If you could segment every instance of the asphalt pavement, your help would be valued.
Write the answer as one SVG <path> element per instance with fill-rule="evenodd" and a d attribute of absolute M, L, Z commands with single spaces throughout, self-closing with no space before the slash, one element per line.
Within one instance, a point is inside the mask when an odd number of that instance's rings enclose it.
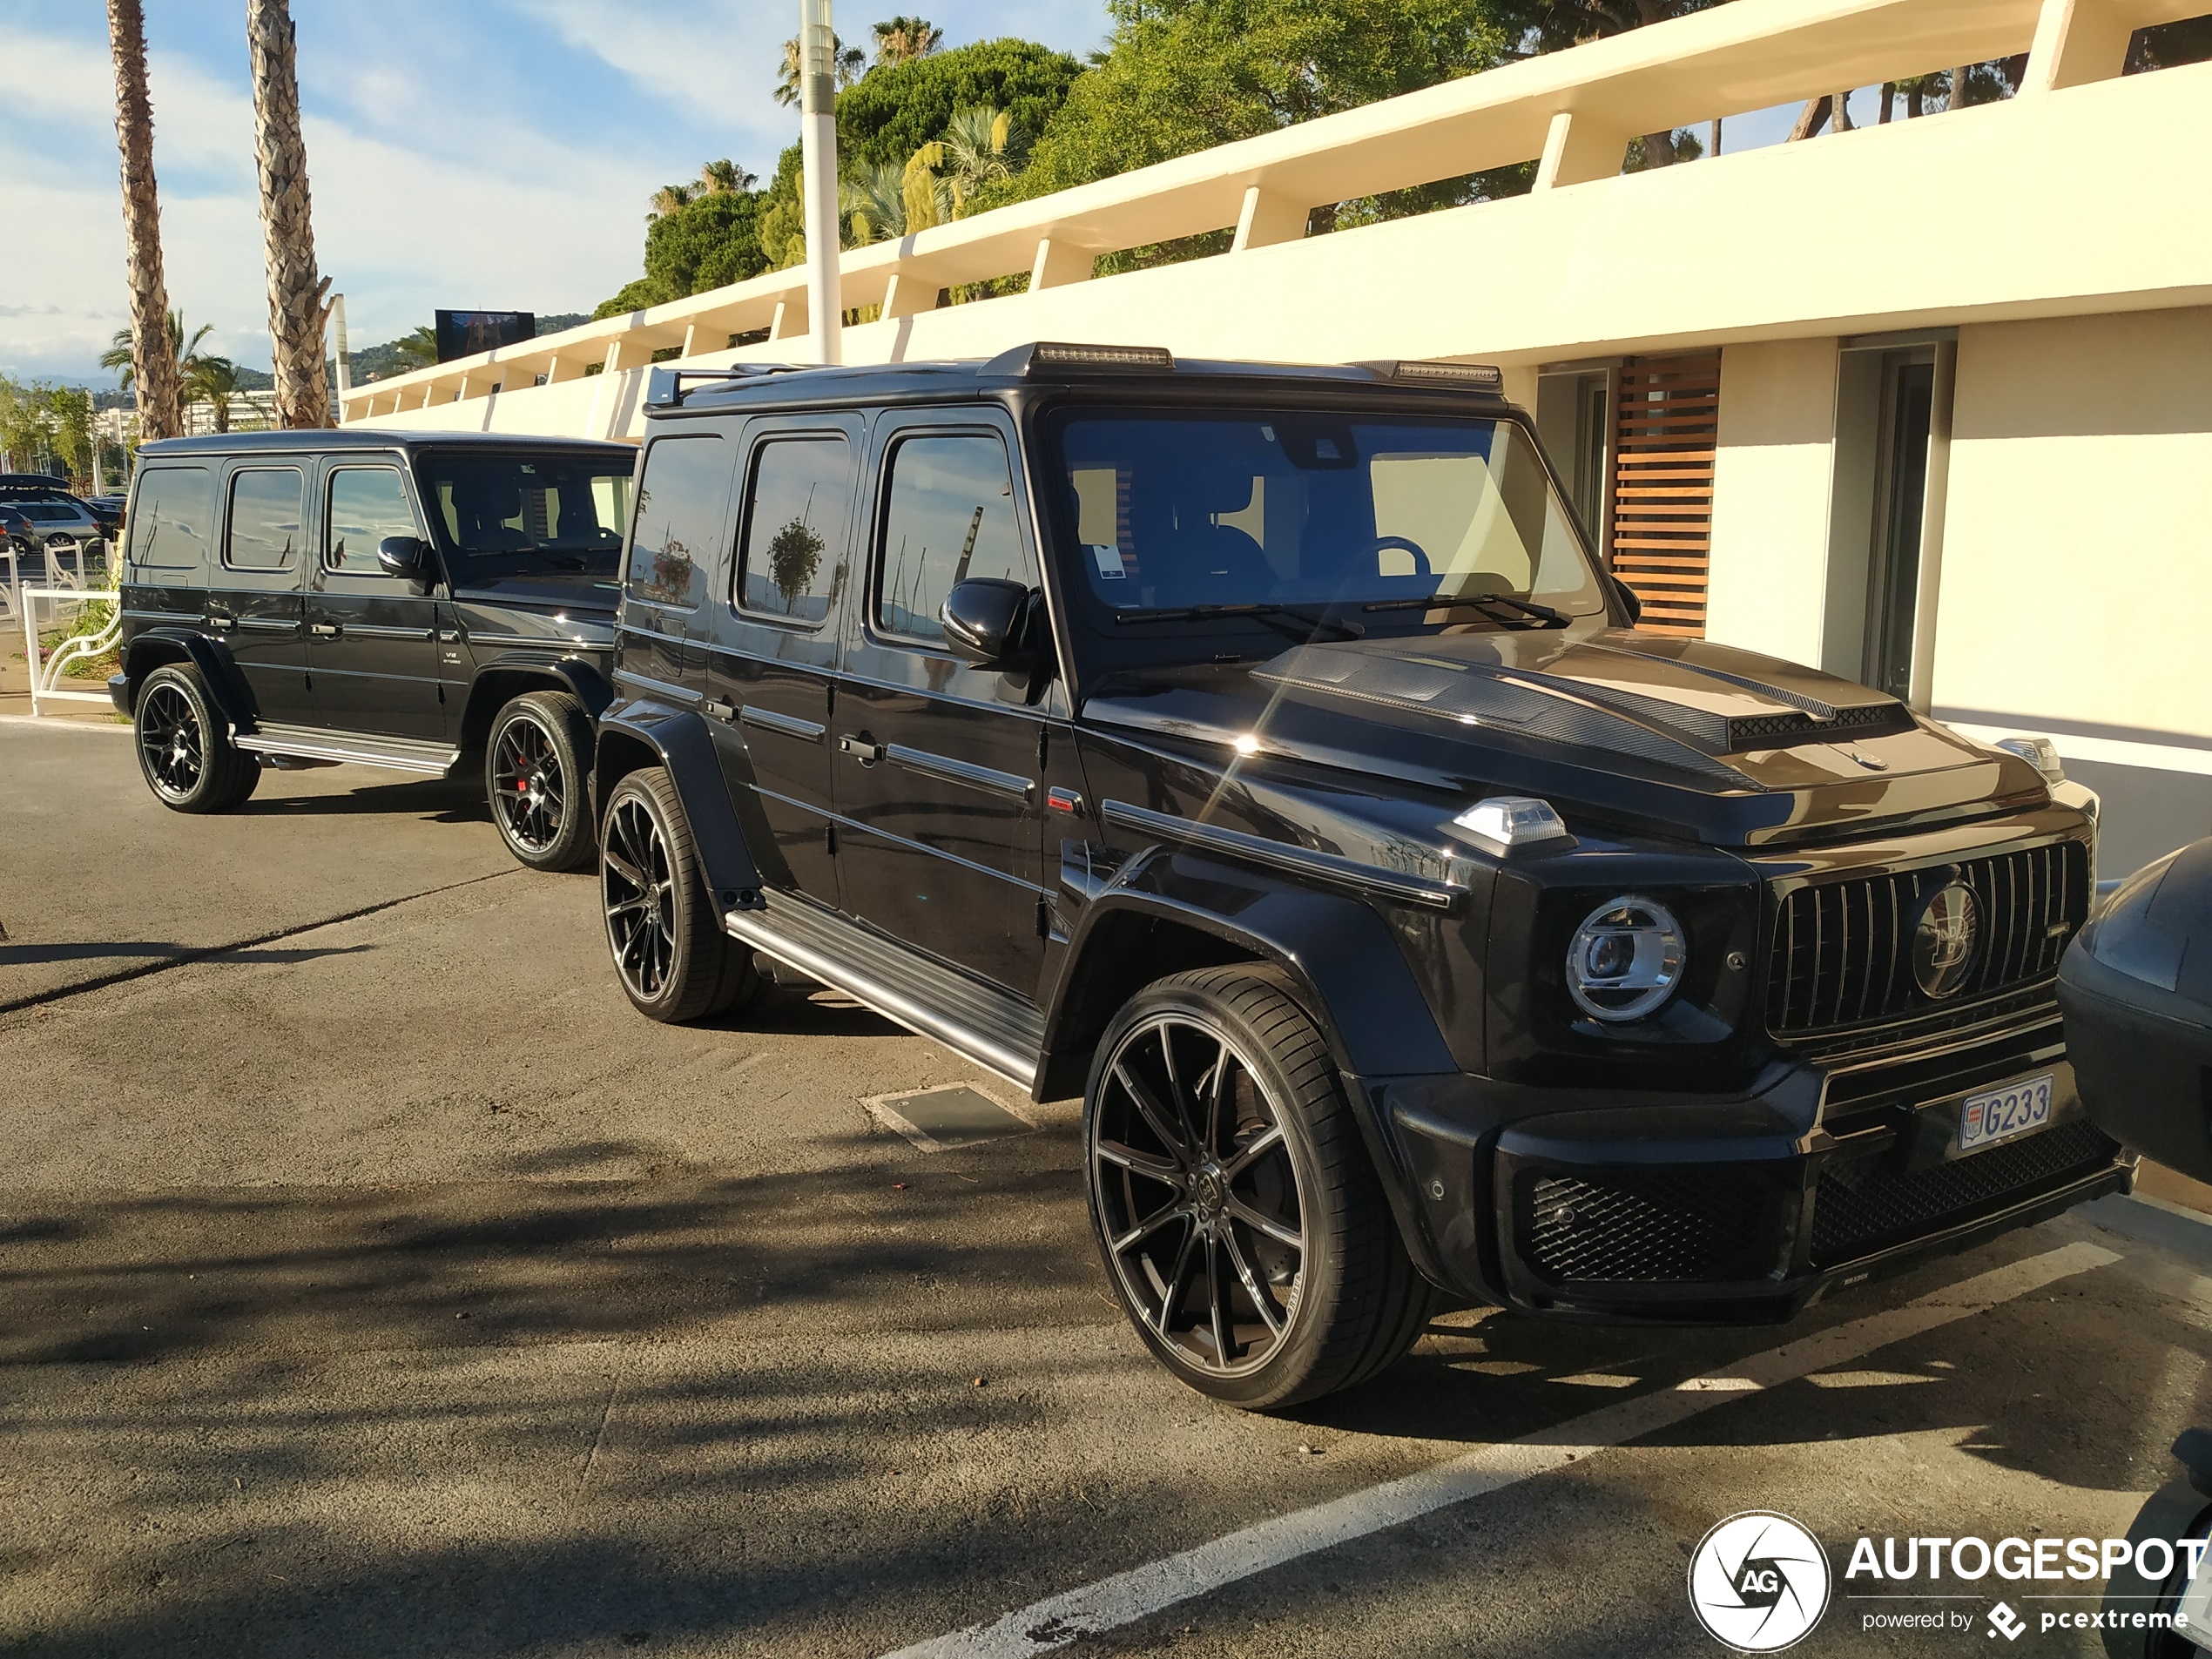
<path fill-rule="evenodd" d="M 884 1656 L 887 1654 L 1712 1655 L 1683 1592 L 1689 1552 L 1717 1520 L 1750 1507 L 1788 1513 L 1844 1555 L 1855 1534 L 2117 1535 L 2169 1466 L 2175 1433 L 2211 1417 L 2212 1290 L 2199 1222 L 2112 1202 L 1831 1300 L 1783 1332 L 1558 1328 L 1476 1309 L 1444 1316 L 1407 1361 L 1370 1388 L 1284 1418 L 1233 1413 L 1182 1389 L 1149 1362 L 1109 1299 L 1084 1225 L 1073 1103 L 1031 1108 L 946 1051 L 829 994 L 785 988 L 719 1025 L 672 1030 L 634 1015 L 605 964 L 590 881 L 514 867 L 468 790 L 347 768 L 272 777 L 244 814 L 186 820 L 151 799 L 122 734 L 0 728 L 0 1654 Z M 883 1127 L 864 1100 L 957 1080 L 1022 1109 L 1035 1133 L 932 1155 Z M 2099 1653 L 2090 1633 L 1867 1633 L 1860 1584 L 1842 1584 L 1802 1653 Z M 2074 1584 L 1986 1586 L 2031 1615 Z"/>

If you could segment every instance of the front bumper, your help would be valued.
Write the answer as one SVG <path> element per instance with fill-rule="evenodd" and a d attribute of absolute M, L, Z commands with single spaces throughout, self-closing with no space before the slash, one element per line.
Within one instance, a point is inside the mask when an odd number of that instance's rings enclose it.
<path fill-rule="evenodd" d="M 1369 1087 L 1406 1177 L 1400 1217 L 1429 1276 L 1457 1292 L 1540 1314 L 1623 1320 L 1732 1324 L 1786 1320 L 1836 1286 L 1853 1284 L 2049 1217 L 2087 1198 L 2132 1187 L 2135 1159 L 2087 1118 L 2054 1018 L 1951 1049 L 1833 1071 L 1804 1062 L 1771 1066 L 1755 1090 L 1736 1098 L 1544 1098 L 1544 1090 L 1503 1091 L 1479 1078 L 1379 1081 Z M 1961 1154 L 1957 1144 L 1958 1103 L 1967 1095 L 2047 1072 L 2054 1077 L 2052 1120 L 2036 1131 Z"/>

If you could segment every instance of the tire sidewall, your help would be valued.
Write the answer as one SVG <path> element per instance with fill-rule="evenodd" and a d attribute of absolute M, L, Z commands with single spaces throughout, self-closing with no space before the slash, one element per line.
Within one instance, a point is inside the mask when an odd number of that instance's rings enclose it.
<path fill-rule="evenodd" d="M 155 669 L 140 685 L 134 710 L 133 740 L 142 777 L 159 803 L 172 810 L 190 813 L 210 811 L 219 792 L 228 739 L 198 674 L 181 665 L 170 663 Z M 199 776 L 192 790 L 181 795 L 170 792 L 158 782 L 147 755 L 142 723 L 145 711 L 153 693 L 162 686 L 177 689 L 189 702 L 199 726 L 201 752 Z"/>
<path fill-rule="evenodd" d="M 564 710 L 553 694 L 531 693 L 512 698 L 500 709 L 484 741 L 483 784 L 497 833 L 509 854 L 527 867 L 544 871 L 570 871 L 585 867 L 593 845 L 593 829 L 587 793 L 587 758 L 578 748 Z M 510 833 L 504 806 L 499 799 L 497 772 L 499 740 L 512 725 L 525 718 L 545 734 L 563 774 L 564 817 L 558 833 L 546 847 L 533 852 L 518 845 Z"/>
<path fill-rule="evenodd" d="M 598 875 L 603 929 L 618 982 L 634 1006 L 649 1017 L 665 1022 L 676 1019 L 675 1009 L 683 1002 L 691 978 L 700 967 L 690 960 L 690 909 L 698 888 L 687 838 L 673 833 L 671 801 L 653 782 L 664 775 L 650 770 L 627 773 L 610 792 L 600 822 Z M 623 971 L 610 921 L 605 914 L 605 848 L 613 843 L 607 829 L 618 808 L 629 799 L 641 802 L 651 815 L 670 862 L 672 919 L 670 964 L 659 996 L 649 999 L 641 996 Z"/>
<path fill-rule="evenodd" d="M 1114 1298 L 1154 1357 L 1179 1380 L 1208 1396 L 1249 1409 L 1264 1409 L 1296 1392 L 1304 1382 L 1344 1281 L 1344 1224 L 1342 1196 L 1325 1188 L 1305 1102 L 1296 1090 L 1271 1045 L 1218 997 L 1196 987 L 1170 983 L 1147 987 L 1118 1011 L 1097 1046 L 1083 1096 L 1082 1130 L 1085 1190 L 1094 1241 Z M 1196 1370 L 1153 1330 L 1141 1310 L 1132 1304 L 1110 1249 L 1095 1156 L 1102 1088 L 1109 1059 L 1130 1031 L 1163 1014 L 1202 1022 L 1224 1035 L 1261 1081 L 1276 1108 L 1298 1188 L 1301 1221 L 1306 1242 L 1291 1333 L 1259 1368 L 1239 1376 L 1223 1376 Z M 1331 1069 L 1331 1090 L 1341 1109 L 1341 1087 Z M 1270 976 L 1257 972 L 1251 976 L 1268 982 Z"/>

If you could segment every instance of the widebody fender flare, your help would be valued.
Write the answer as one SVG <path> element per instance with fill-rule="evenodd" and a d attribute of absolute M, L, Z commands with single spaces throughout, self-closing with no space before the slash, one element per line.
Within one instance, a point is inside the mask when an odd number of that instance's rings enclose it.
<path fill-rule="evenodd" d="M 605 796 L 642 745 L 664 768 L 674 785 L 715 899 L 723 910 L 760 907 L 762 878 L 725 785 L 712 737 L 701 714 L 644 700 L 630 700 L 611 705 L 597 723 L 597 756 L 591 778 L 595 819 L 603 809 Z"/>
<path fill-rule="evenodd" d="M 123 669 L 132 685 L 134 704 L 137 687 L 154 668 L 181 655 L 198 670 L 213 703 L 233 732 L 251 730 L 256 724 L 256 711 L 249 688 L 226 648 L 196 631 L 163 630 L 139 634 L 127 644 Z"/>

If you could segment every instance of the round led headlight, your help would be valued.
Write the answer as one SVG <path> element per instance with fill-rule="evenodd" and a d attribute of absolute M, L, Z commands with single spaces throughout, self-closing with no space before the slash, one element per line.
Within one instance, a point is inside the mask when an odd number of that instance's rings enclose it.
<path fill-rule="evenodd" d="M 1664 1004 L 1679 985 L 1686 957 L 1683 931 L 1673 914 L 1649 898 L 1629 895 L 1610 900 L 1588 914 L 1575 932 L 1567 961 L 1567 981 L 1576 1005 L 1593 1017 L 1610 1023 L 1646 1017 Z"/>

